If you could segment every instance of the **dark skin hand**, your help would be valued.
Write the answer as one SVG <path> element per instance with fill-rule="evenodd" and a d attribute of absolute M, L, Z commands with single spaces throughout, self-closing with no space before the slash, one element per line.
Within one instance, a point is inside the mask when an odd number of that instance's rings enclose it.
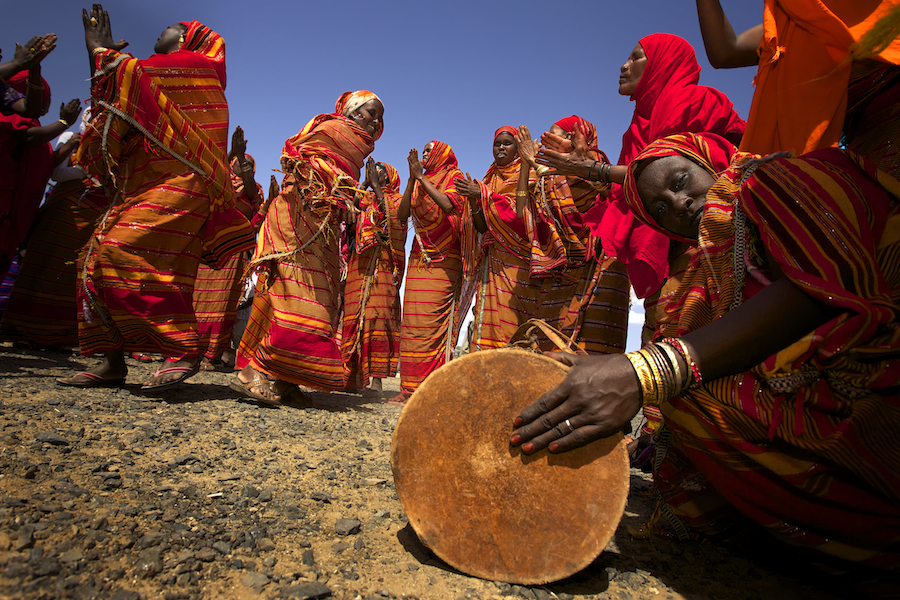
<path fill-rule="evenodd" d="M 239 171 L 235 173 L 241 177 L 244 186 L 244 190 L 251 202 L 254 203 L 258 201 L 258 192 L 253 174 L 253 166 L 249 159 L 245 156 L 247 145 L 242 128 L 237 125 L 232 137 L 232 149 L 228 157 L 237 157 Z"/>
<path fill-rule="evenodd" d="M 108 12 L 104 10 L 101 4 L 95 3 L 89 13 L 87 9 L 83 9 L 82 14 L 83 22 L 85 33 L 85 41 L 89 56 L 97 47 L 103 47 L 119 51 L 128 46 L 128 42 L 123 39 L 115 42 L 111 32 L 111 24 Z M 91 18 L 95 20 L 96 24 L 92 23 Z"/>
<path fill-rule="evenodd" d="M 28 86 L 25 97 L 12 104 L 12 111 L 26 118 L 38 118 L 44 113 L 43 92 L 44 86 L 41 76 L 40 62 L 56 47 L 57 36 L 53 34 L 47 34 L 43 36 L 35 36 L 29 40 L 24 48 L 17 43 L 13 60 L 0 65 L 0 79 L 5 80 L 24 69 L 28 69 Z"/>
<path fill-rule="evenodd" d="M 540 149 L 538 143 L 531 138 L 530 131 L 527 126 L 520 125 L 516 133 L 515 137 L 517 144 L 518 152 L 523 164 L 520 170 L 517 188 L 516 203 L 516 211 L 518 219 L 523 219 L 528 196 L 530 170 L 537 169 L 536 156 Z"/>
<path fill-rule="evenodd" d="M 69 127 L 58 121 L 46 126 L 29 128 L 26 132 L 26 138 L 25 142 L 28 147 L 36 146 L 50 141 L 62 134 Z M 76 98 L 71 100 L 67 103 L 60 106 L 59 118 L 64 120 L 69 124 L 74 123 L 79 116 L 81 111 L 81 104 L 80 100 Z"/>
<path fill-rule="evenodd" d="M 415 181 L 419 183 L 425 191 L 428 196 L 432 198 L 446 215 L 454 211 L 454 206 L 447 196 L 436 188 L 424 175 L 424 170 L 418 156 L 418 151 L 414 148 L 408 153 L 409 176 L 405 190 L 398 209 L 398 215 L 402 222 L 409 218 L 411 207 L 412 192 L 414 187 Z"/>
<path fill-rule="evenodd" d="M 757 49 L 764 33 L 762 23 L 736 35 L 718 0 L 696 0 L 701 32 L 708 59 L 714 68 L 730 68 L 754 66 L 758 65 L 759 59 L 757 53 Z"/>
<path fill-rule="evenodd" d="M 537 163 L 551 168 L 547 175 L 561 175 L 581 177 L 583 179 L 588 179 L 588 174 L 593 166 L 591 174 L 596 179 L 598 167 L 594 166 L 595 160 L 581 131 L 576 128 L 575 133 L 571 140 L 563 138 L 550 132 L 546 132 L 540 137 L 543 147 L 538 153 L 536 159 Z M 627 165 L 611 165 L 609 175 L 609 180 L 619 184 L 624 183 L 625 176 L 627 169 Z"/>
<path fill-rule="evenodd" d="M 469 199 L 474 223 L 478 232 L 484 234 L 487 230 L 487 223 L 478 201 L 481 197 L 481 189 L 478 180 L 473 180 L 470 174 L 466 173 L 466 179 L 458 178 L 454 180 L 455 187 L 460 194 Z"/>

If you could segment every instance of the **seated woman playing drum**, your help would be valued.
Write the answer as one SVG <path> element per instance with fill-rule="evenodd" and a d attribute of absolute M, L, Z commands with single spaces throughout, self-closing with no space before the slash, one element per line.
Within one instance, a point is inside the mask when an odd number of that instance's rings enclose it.
<path fill-rule="evenodd" d="M 627 202 L 638 219 L 673 238 L 699 246 L 657 329 L 656 343 L 623 356 L 555 356 L 573 367 L 564 381 L 521 412 L 510 441 L 525 452 L 569 450 L 620 430 L 646 402 L 659 404 L 665 420 L 657 442 L 666 455 L 653 466 L 664 514 L 679 535 L 720 533 L 750 519 L 784 541 L 877 568 L 896 569 L 900 562 L 900 387 L 900 183 L 851 152 L 829 147 L 795 158 L 746 154 L 714 134 L 680 134 L 651 143 L 630 165 L 625 182 Z"/>

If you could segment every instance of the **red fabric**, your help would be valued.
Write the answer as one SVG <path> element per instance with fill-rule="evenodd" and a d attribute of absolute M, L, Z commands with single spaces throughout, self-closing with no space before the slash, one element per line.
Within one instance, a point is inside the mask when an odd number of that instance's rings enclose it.
<path fill-rule="evenodd" d="M 10 259 L 27 234 L 36 216 L 45 189 L 53 169 L 53 149 L 49 142 L 26 148 L 24 139 L 28 129 L 41 126 L 39 119 L 12 114 L 7 116 L 0 115 L 0 254 Z M 26 94 L 28 70 L 23 70 L 9 79 L 7 83 L 21 93 Z M 43 79 L 43 105 L 48 107 L 50 99 L 50 87 Z M 9 261 L 0 259 L 1 264 Z"/>
<path fill-rule="evenodd" d="M 693 47 L 681 37 L 658 33 L 644 37 L 639 42 L 647 57 L 647 64 L 632 99 L 636 105 L 631 125 L 623 136 L 619 165 L 628 165 L 647 144 L 667 135 L 690 132 L 710 132 L 723 136 L 735 145 L 739 144 L 746 124 L 737 114 L 727 96 L 712 87 L 698 85 L 700 70 Z M 667 262 L 669 239 L 635 221 L 624 200 L 624 193 L 620 186 L 613 186 L 613 192 L 607 202 L 597 204 L 586 216 L 593 233 L 600 238 L 607 256 L 616 256 L 627 265 L 631 281 L 639 298 L 659 290 L 668 272 Z"/>

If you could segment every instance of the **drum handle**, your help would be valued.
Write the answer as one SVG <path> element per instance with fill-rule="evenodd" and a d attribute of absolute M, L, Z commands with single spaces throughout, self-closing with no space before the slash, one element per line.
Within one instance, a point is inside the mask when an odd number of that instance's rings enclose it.
<path fill-rule="evenodd" d="M 533 318 L 520 325 L 507 344 L 508 347 L 522 347 L 540 352 L 539 346 L 537 342 L 537 330 L 544 334 L 556 347 L 559 351 L 572 354 L 587 355 L 586 351 L 578 346 L 574 340 L 562 332 L 540 319 Z"/>

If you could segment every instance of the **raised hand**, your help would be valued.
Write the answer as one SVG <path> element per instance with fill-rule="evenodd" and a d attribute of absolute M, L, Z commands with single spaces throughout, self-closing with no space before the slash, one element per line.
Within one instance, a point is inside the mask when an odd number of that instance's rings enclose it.
<path fill-rule="evenodd" d="M 245 155 L 247 143 L 244 137 L 244 132 L 240 126 L 236 126 L 232 136 L 232 154 L 239 157 Z"/>
<path fill-rule="evenodd" d="M 540 165 L 548 166 L 554 169 L 547 174 L 571 175 L 587 178 L 589 169 L 595 160 L 591 154 L 583 133 L 577 127 L 571 141 L 546 131 L 541 138 L 544 147 L 539 150 L 536 156 L 536 162 Z"/>
<path fill-rule="evenodd" d="M 69 124 L 70 126 L 76 122 L 81 112 L 81 103 L 79 99 L 75 98 L 64 104 L 61 104 L 59 114 L 59 118 Z"/>
<path fill-rule="evenodd" d="M 532 168 L 537 168 L 535 157 L 539 150 L 539 146 L 537 142 L 532 139 L 528 127 L 524 125 L 520 125 L 515 135 L 516 139 L 520 158 L 532 166 Z"/>
<path fill-rule="evenodd" d="M 476 199 L 480 198 L 481 194 L 481 189 L 478 181 L 471 178 L 470 174 L 466 173 L 466 179 L 458 178 L 454 180 L 454 186 L 460 194 L 469 198 Z"/>
<path fill-rule="evenodd" d="M 414 148 L 409 151 L 408 157 L 409 169 L 409 175 L 410 179 L 420 180 L 424 175 L 424 171 L 421 163 L 419 159 L 417 150 Z"/>
<path fill-rule="evenodd" d="M 267 199 L 267 203 L 271 202 L 280 192 L 280 188 L 275 175 L 271 175 Z"/>
<path fill-rule="evenodd" d="M 577 448 L 622 430 L 623 426 L 633 418 L 641 408 L 641 394 L 635 373 L 628 358 L 620 354 L 582 356 L 552 352 L 548 356 L 572 367 L 563 382 L 547 392 L 523 410 L 515 420 L 510 442 L 528 454 L 547 447 L 552 452 L 561 452 Z"/>
<path fill-rule="evenodd" d="M 108 12 L 103 9 L 101 4 L 93 4 L 91 11 L 84 9 L 82 14 L 85 33 L 85 41 L 88 51 L 90 52 L 99 47 L 103 47 L 115 50 L 121 50 L 128 46 L 128 42 L 121 38 L 118 42 L 114 41 L 111 31 L 111 25 Z"/>

